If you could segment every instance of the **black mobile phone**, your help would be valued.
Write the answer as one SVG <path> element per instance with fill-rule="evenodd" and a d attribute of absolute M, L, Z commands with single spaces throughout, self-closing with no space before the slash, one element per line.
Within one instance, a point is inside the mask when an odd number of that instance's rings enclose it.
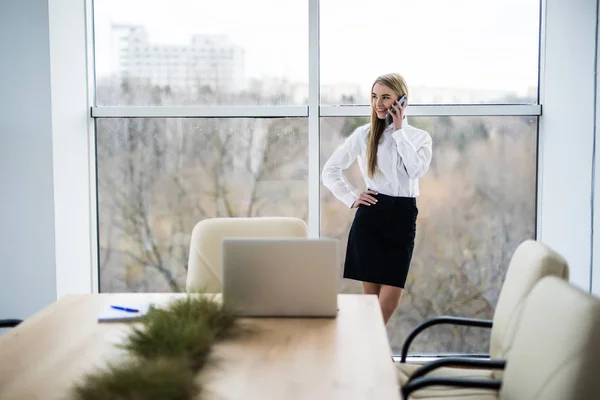
<path fill-rule="evenodd" d="M 398 100 L 400 104 L 401 108 L 406 102 L 406 96 L 404 95 Z M 393 119 L 391 115 L 387 114 L 386 115 L 386 120 L 388 124 L 389 125 L 393 123 Z M 391 111 L 395 114 L 395 111 L 392 107 Z"/>

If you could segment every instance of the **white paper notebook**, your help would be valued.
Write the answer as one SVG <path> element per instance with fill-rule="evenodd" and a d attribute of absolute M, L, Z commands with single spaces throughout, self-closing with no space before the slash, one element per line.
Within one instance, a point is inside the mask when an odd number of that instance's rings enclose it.
<path fill-rule="evenodd" d="M 99 313 L 97 321 L 100 322 L 120 322 L 133 321 L 143 316 L 147 313 L 152 303 L 136 304 L 131 303 L 123 304 L 118 304 L 114 304 L 108 305 Z M 122 310 L 116 309 L 111 306 L 115 306 L 138 310 L 137 312 L 133 312 Z"/>

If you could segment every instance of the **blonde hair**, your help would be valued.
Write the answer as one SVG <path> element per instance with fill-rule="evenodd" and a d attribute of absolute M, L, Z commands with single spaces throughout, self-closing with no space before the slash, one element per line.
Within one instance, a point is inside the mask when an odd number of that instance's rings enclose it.
<path fill-rule="evenodd" d="M 367 142 L 367 166 L 369 177 L 373 178 L 377 172 L 377 152 L 380 139 L 386 127 L 387 123 L 385 119 L 382 120 L 378 118 L 374 109 L 372 109 L 371 124 Z M 398 97 L 398 99 L 405 95 L 408 100 L 408 89 L 405 80 L 400 74 L 394 73 L 381 75 L 373 83 L 371 92 L 376 83 L 389 87 Z"/>

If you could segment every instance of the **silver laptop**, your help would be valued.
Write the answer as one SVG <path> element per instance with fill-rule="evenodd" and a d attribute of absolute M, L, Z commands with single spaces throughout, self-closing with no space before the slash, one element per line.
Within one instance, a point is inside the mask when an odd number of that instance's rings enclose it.
<path fill-rule="evenodd" d="M 242 316 L 270 317 L 335 317 L 337 313 L 337 271 L 339 252 L 338 241 L 333 239 L 281 238 L 227 238 L 222 241 L 223 301 L 231 301 Z"/>

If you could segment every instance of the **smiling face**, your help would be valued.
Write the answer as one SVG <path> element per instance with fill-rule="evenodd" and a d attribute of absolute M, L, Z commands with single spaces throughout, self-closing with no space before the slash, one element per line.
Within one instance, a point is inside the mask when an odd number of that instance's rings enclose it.
<path fill-rule="evenodd" d="M 372 107 L 376 114 L 379 119 L 385 119 L 387 112 L 398 99 L 398 95 L 389 87 L 379 83 L 375 83 L 372 90 L 372 95 L 371 101 Z"/>

